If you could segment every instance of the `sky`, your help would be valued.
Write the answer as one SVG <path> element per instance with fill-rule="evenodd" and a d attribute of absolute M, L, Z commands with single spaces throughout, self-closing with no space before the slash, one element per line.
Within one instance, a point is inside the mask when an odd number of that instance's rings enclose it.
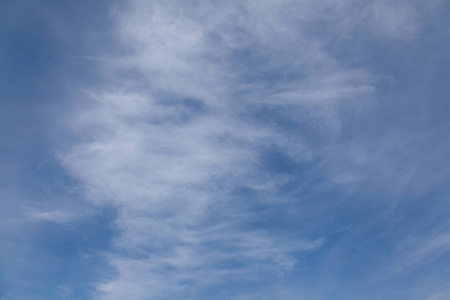
<path fill-rule="evenodd" d="M 450 2 L 446 0 L 244 0 L 240 1 L 194 0 L 100 0 L 96 1 L 2 0 L 0 10 L 0 300 L 180 300 L 385 300 L 450 300 Z"/>

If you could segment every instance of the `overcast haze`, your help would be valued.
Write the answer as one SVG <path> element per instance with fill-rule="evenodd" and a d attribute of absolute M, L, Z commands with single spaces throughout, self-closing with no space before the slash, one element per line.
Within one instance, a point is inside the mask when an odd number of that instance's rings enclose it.
<path fill-rule="evenodd" d="M 166 0 L 92 1 L 2 0 L 0 10 L 0 300 L 55 300 L 59 299 L 102 300 L 360 300 L 450 300 L 450 2 L 445 0 L 304 0 L 184 1 Z"/>

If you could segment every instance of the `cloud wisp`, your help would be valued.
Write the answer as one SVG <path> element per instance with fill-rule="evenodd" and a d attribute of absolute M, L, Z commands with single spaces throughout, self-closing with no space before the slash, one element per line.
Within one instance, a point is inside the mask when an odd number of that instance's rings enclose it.
<path fill-rule="evenodd" d="M 59 154 L 62 163 L 84 186 L 87 198 L 97 205 L 113 206 L 117 210 L 115 247 L 106 257 L 116 273 L 98 281 L 98 299 L 165 299 L 191 297 L 213 286 L 244 282 L 263 282 L 298 270 L 298 254 L 319 251 L 327 242 L 327 236 L 299 228 L 281 230 L 275 226 L 257 226 L 271 219 L 258 211 L 276 210 L 282 205 L 290 207 L 293 215 L 298 207 L 281 191 L 298 178 L 287 168 L 278 172 L 267 169 L 267 153 L 274 149 L 292 165 L 303 165 L 320 159 L 325 185 L 344 186 L 370 181 L 377 176 L 366 169 L 368 164 L 376 165 L 385 158 L 385 149 L 381 147 L 379 158 L 367 154 L 369 147 L 358 144 L 348 153 L 348 144 L 340 144 L 343 110 L 359 111 L 367 109 L 376 89 L 378 77 L 371 70 L 340 61 L 334 49 L 351 34 L 369 34 L 376 38 L 408 40 L 418 34 L 421 20 L 417 5 L 401 1 L 391 4 L 384 0 L 361 6 L 359 1 L 226 1 L 135 1 L 113 11 L 121 56 L 113 59 L 99 58 L 99 65 L 108 77 L 103 86 L 83 93 L 90 103 L 70 117 L 69 126 L 79 139 L 70 149 Z M 32 213 L 33 218 L 58 221 L 65 218 L 64 213 Z M 442 248 L 449 246 L 447 237 L 431 242 Z M 417 255 L 432 251 L 424 247 Z"/>

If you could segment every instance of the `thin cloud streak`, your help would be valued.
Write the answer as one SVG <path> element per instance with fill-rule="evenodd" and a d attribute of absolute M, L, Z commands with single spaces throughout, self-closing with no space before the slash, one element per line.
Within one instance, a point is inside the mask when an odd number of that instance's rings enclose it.
<path fill-rule="evenodd" d="M 362 5 L 363 15 L 368 15 L 369 23 L 353 17 L 359 13 L 354 1 L 279 1 L 250 1 L 225 3 L 165 1 L 133 1 L 125 8 L 113 12 L 117 22 L 117 37 L 125 54 L 104 64 L 104 70 L 113 70 L 105 86 L 85 93 L 90 102 L 89 107 L 74 114 L 67 125 L 79 136 L 78 142 L 60 156 L 61 163 L 84 185 L 87 199 L 97 205 L 113 205 L 117 210 L 115 247 L 107 257 L 115 272 L 113 277 L 100 279 L 97 285 L 98 299 L 137 299 L 182 297 L 225 282 L 254 281 L 276 278 L 295 271 L 299 264 L 298 254 L 318 251 L 327 244 L 327 236 L 305 233 L 299 229 L 283 232 L 270 228 L 253 229 L 251 220 L 260 217 L 249 203 L 275 209 L 291 199 L 277 202 L 279 190 L 296 175 L 264 172 L 264 151 L 276 147 L 294 163 L 312 162 L 319 157 L 327 185 L 350 187 L 355 184 L 362 187 L 366 178 L 377 187 L 376 176 L 370 172 L 387 172 L 386 178 L 393 181 L 398 190 L 407 183 L 394 179 L 397 173 L 385 168 L 392 158 L 382 146 L 373 156 L 369 145 L 356 144 L 350 147 L 338 143 L 342 125 L 340 110 L 349 106 L 356 111 L 363 110 L 373 98 L 378 77 L 369 70 L 349 67 L 335 58 L 329 49 L 332 37 L 309 30 L 319 24 L 340 38 L 359 30 L 372 34 L 375 38 L 410 39 L 421 30 L 417 6 L 403 1 L 396 2 L 394 10 L 387 1 L 376 1 L 374 5 Z M 300 133 L 287 133 L 279 126 L 263 122 L 255 111 L 267 108 L 280 108 L 281 118 L 297 122 L 299 114 L 309 116 L 304 127 L 316 133 L 317 144 Z M 243 204 L 235 194 L 242 187 L 270 195 L 275 199 L 247 198 Z M 58 220 L 59 214 L 33 214 L 37 218 Z M 375 171 L 368 170 L 369 165 L 376 165 Z M 253 299 L 251 295 L 235 299 Z M 382 143 L 389 149 L 390 143 Z"/>

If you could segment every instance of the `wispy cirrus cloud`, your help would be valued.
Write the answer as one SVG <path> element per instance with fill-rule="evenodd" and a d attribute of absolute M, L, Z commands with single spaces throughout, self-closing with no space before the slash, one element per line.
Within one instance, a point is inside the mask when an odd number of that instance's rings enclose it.
<path fill-rule="evenodd" d="M 164 299 L 193 296 L 211 287 L 232 282 L 263 282 L 297 271 L 300 254 L 318 251 L 327 244 L 329 229 L 323 233 L 296 228 L 286 230 L 267 225 L 270 220 L 261 210 L 277 210 L 281 206 L 291 205 L 292 215 L 296 216 L 296 202 L 281 192 L 290 184 L 296 183 L 297 177 L 285 169 L 279 172 L 269 170 L 266 153 L 274 149 L 293 166 L 321 161 L 315 172 L 321 172 L 323 186 L 378 187 L 388 180 L 400 191 L 416 169 L 406 158 L 405 168 L 390 151 L 396 144 L 382 137 L 379 145 L 367 145 L 365 140 L 343 141 L 341 131 L 346 122 L 343 111 L 348 110 L 355 114 L 371 107 L 380 76 L 370 69 L 340 60 L 335 48 L 352 34 L 366 34 L 376 39 L 410 39 L 420 32 L 420 4 L 403 1 L 363 3 L 359 1 L 255 1 L 233 2 L 133 1 L 113 11 L 121 56 L 99 64 L 108 75 L 103 87 L 84 93 L 90 104 L 73 115 L 68 123 L 79 139 L 70 149 L 59 154 L 62 163 L 85 187 L 86 197 L 97 205 L 111 205 L 117 209 L 115 245 L 107 257 L 116 274 L 98 281 L 98 299 Z M 318 209 L 318 219 L 327 217 L 322 213 L 335 205 L 322 204 L 326 207 Z M 398 179 L 398 173 L 410 171 L 410 177 Z M 54 214 L 33 214 L 42 218 L 57 218 Z M 274 296 L 291 293 L 275 291 Z"/>

